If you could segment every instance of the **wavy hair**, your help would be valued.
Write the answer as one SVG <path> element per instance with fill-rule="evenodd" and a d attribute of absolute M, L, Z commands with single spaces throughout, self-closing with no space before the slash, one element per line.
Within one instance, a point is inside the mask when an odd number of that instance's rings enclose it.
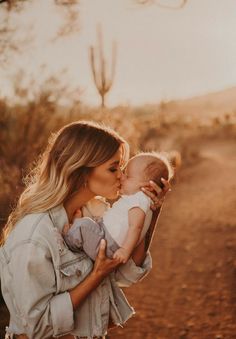
<path fill-rule="evenodd" d="M 26 187 L 19 199 L 15 208 L 11 213 L 5 226 L 2 233 L 1 246 L 5 243 L 7 237 L 14 227 L 17 222 L 27 214 L 43 212 L 62 203 L 84 184 L 85 178 L 91 169 L 102 164 L 110 159 L 117 151 L 121 146 L 121 166 L 124 166 L 128 160 L 129 154 L 129 146 L 125 140 L 117 133 L 112 129 L 104 125 L 89 121 L 78 121 L 67 125 L 50 137 L 47 148 L 38 161 L 36 165 L 26 177 L 24 181 Z"/>

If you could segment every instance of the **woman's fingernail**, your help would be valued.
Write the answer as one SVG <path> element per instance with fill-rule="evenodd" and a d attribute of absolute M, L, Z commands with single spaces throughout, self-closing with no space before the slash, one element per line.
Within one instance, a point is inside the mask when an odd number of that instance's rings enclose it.
<path fill-rule="evenodd" d="M 143 187 L 141 187 L 142 192 L 143 191 L 145 191 L 147 190 Z"/>
<path fill-rule="evenodd" d="M 151 179 L 149 182 L 150 184 L 154 184 L 154 183 Z"/>

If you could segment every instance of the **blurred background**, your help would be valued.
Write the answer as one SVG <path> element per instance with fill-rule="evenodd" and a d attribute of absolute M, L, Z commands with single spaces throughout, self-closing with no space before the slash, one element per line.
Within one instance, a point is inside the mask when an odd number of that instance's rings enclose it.
<path fill-rule="evenodd" d="M 132 154 L 140 150 L 157 150 L 167 152 L 175 169 L 175 175 L 172 192 L 167 196 L 158 224 L 158 229 L 152 244 L 153 269 L 147 278 L 135 286 L 124 291 L 137 313 L 123 328 L 109 332 L 109 338 L 146 339 L 231 339 L 236 338 L 236 112 L 236 6 L 235 0 L 66 0 L 0 0 L 0 226 L 3 227 L 11 210 L 24 187 L 23 179 L 43 150 L 51 133 L 65 124 L 78 119 L 101 121 L 113 127 L 130 143 Z M 0 337 L 4 338 L 4 329 L 8 322 L 8 313 L 1 297 L 0 308 Z"/>

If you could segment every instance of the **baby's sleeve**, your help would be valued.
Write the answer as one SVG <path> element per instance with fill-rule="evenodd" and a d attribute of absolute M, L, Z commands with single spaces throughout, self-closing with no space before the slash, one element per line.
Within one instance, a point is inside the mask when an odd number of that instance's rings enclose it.
<path fill-rule="evenodd" d="M 145 215 L 150 208 L 151 203 L 151 199 L 145 195 L 142 191 L 140 191 L 135 194 L 131 196 L 128 197 L 128 203 L 129 209 L 136 207 L 142 208 L 141 209 L 144 211 Z"/>

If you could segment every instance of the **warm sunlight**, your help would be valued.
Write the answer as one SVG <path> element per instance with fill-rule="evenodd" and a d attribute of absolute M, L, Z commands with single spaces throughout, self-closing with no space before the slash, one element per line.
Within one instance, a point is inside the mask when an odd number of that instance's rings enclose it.
<path fill-rule="evenodd" d="M 127 339 L 236 339 L 236 222 L 236 177 L 236 0 L 0 0 L 0 287 L 0 338 L 33 339 L 74 338 Z"/>
<path fill-rule="evenodd" d="M 33 46 L 17 56 L 10 68 L 10 72 L 14 73 L 18 67 L 22 67 L 24 71 L 35 76 L 40 82 L 39 69 L 40 65 L 45 64 L 47 71 L 56 74 L 62 69 L 66 69 L 68 73 L 66 80 L 69 86 L 80 86 L 83 91 L 83 100 L 94 105 L 99 101 L 92 79 L 88 55 L 89 45 L 96 43 L 96 23 L 102 23 L 107 57 L 109 64 L 112 39 L 118 42 L 118 54 L 115 81 L 108 99 L 110 105 L 129 103 L 133 104 L 154 103 L 163 99 L 168 99 L 192 96 L 229 87 L 236 84 L 236 70 L 235 66 L 236 54 L 236 2 L 232 0 L 225 2 L 218 0 L 207 0 L 203 1 L 190 0 L 184 8 L 178 11 L 163 9 L 155 5 L 143 7 L 135 6 L 132 1 L 101 0 L 81 2 L 80 9 L 79 31 L 63 39 L 52 40 L 58 28 L 60 17 L 53 6 L 46 1 L 41 1 L 29 6 L 21 21 L 27 27 L 34 27 L 33 31 L 35 35 Z M 1 87 L 5 93 L 9 92 L 10 85 L 9 68 L 1 79 Z"/>

